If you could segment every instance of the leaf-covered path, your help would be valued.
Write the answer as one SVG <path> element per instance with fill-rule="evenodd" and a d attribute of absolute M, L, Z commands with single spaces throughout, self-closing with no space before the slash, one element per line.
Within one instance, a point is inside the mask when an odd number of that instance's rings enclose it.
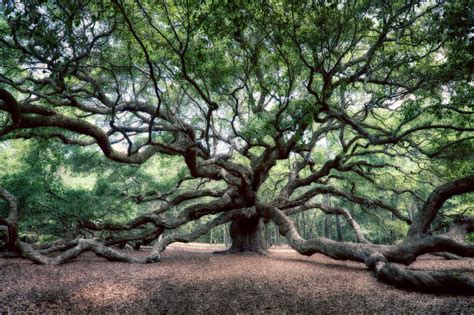
<path fill-rule="evenodd" d="M 177 244 L 170 247 L 164 254 L 161 263 L 146 265 L 138 265 L 108 262 L 91 254 L 87 254 L 76 260 L 59 267 L 55 266 L 34 265 L 30 261 L 17 259 L 0 259 L 0 311 L 32 311 L 36 312 L 59 311 L 150 313 L 229 313 L 281 312 L 354 313 L 358 312 L 425 313 L 474 313 L 474 303 L 472 297 L 428 294 L 400 290 L 376 280 L 363 264 L 333 260 L 321 255 L 305 257 L 285 249 L 273 250 L 268 257 L 215 255 L 209 254 L 216 247 L 206 247 L 185 246 Z M 450 261 L 427 256 L 419 259 L 411 268 L 447 270 L 467 270 L 474 275 L 474 260 Z M 147 254 L 145 249 L 136 255 Z"/>

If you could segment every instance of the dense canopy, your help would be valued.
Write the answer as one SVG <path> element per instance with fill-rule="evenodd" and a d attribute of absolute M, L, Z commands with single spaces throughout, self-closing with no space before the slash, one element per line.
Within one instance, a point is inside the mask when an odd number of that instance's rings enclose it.
<path fill-rule="evenodd" d="M 226 231 L 217 226 L 229 226 L 232 245 L 227 253 L 249 251 L 264 254 L 272 238 L 269 230 L 275 227 L 293 249 L 304 255 L 322 253 L 333 258 L 361 261 L 374 271 L 381 281 L 422 290 L 474 290 L 474 280 L 454 274 L 404 270 L 399 264 L 409 265 L 420 255 L 431 252 L 449 258 L 474 257 L 474 246 L 465 235 L 473 231 L 474 179 L 473 29 L 471 1 L 166 1 L 81 1 L 5 1 L 0 7 L 0 142 L 2 162 L 0 169 L 0 223 L 7 228 L 3 249 L 44 264 L 60 264 L 88 250 L 111 260 L 144 263 L 157 262 L 167 245 L 179 241 L 207 240 L 213 231 L 224 239 Z M 133 258 L 110 246 L 128 243 L 134 246 L 153 244 L 153 252 L 146 259 Z"/>

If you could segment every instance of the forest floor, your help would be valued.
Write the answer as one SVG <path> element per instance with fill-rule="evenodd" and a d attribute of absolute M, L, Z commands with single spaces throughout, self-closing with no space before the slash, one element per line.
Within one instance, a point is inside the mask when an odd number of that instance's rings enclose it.
<path fill-rule="evenodd" d="M 474 298 L 467 296 L 441 295 L 412 292 L 391 287 L 376 280 L 372 273 L 361 263 L 334 260 L 318 254 L 311 257 L 302 256 L 289 249 L 272 249 L 267 257 L 244 255 L 212 255 L 212 251 L 220 248 L 214 246 L 173 244 L 165 252 L 160 263 L 143 265 L 108 262 L 90 253 L 85 254 L 62 266 L 49 266 L 37 265 L 22 259 L 0 259 L 0 313 L 41 312 L 158 313 L 222 313 L 345 313 L 457 313 L 474 314 Z M 424 256 L 409 267 L 414 269 L 466 271 L 474 276 L 474 260 L 449 261 L 433 256 Z M 137 252 L 129 251 L 135 255 L 146 255 L 148 249 Z"/>

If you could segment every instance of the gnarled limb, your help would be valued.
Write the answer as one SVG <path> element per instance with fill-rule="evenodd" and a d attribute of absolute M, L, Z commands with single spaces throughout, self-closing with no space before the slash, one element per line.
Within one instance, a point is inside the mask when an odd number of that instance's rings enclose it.
<path fill-rule="evenodd" d="M 272 221 L 278 226 L 280 234 L 287 238 L 291 247 L 301 254 L 309 256 L 317 253 L 321 253 L 335 259 L 348 260 L 352 260 L 364 262 L 373 254 L 386 246 L 382 245 L 369 244 L 346 242 L 339 242 L 321 237 L 309 240 L 303 239 L 299 234 L 295 226 L 293 221 L 280 210 L 272 206 L 260 205 L 259 209 L 262 215 Z"/>
<path fill-rule="evenodd" d="M 93 251 L 97 256 L 105 258 L 110 261 L 116 261 L 130 263 L 148 263 L 157 262 L 159 259 L 159 255 L 153 254 L 143 258 L 137 258 L 129 256 L 114 250 L 94 240 L 86 239 L 80 239 L 73 241 L 77 244 L 73 247 L 68 249 L 61 254 L 55 257 L 49 257 L 40 253 L 28 244 L 17 240 L 17 246 L 22 256 L 40 264 L 57 265 L 62 264 L 70 260 L 75 258 L 85 251 Z"/>
<path fill-rule="evenodd" d="M 425 254 L 436 252 L 448 252 L 463 257 L 474 257 L 474 244 L 458 241 L 453 239 L 448 236 L 442 235 L 436 236 L 425 235 L 414 238 L 408 238 L 400 244 L 390 246 L 386 248 L 383 253 L 390 261 L 396 262 L 408 265 L 414 262 L 418 256 Z"/>
<path fill-rule="evenodd" d="M 439 236 L 428 236 L 417 239 L 408 239 L 400 245 L 386 245 L 364 244 L 345 242 L 337 242 L 321 237 L 309 240 L 303 239 L 299 234 L 292 220 L 280 210 L 271 206 L 261 205 L 259 209 L 263 215 L 278 225 L 280 233 L 287 238 L 291 247 L 301 254 L 310 256 L 315 253 L 321 253 L 335 259 L 359 261 L 364 263 L 371 269 L 376 271 L 377 277 L 384 281 L 403 287 L 408 287 L 416 290 L 429 291 L 432 285 L 434 291 L 450 292 L 455 287 L 459 287 L 468 292 L 474 292 L 474 282 L 466 277 L 442 272 L 435 273 L 412 271 L 406 271 L 389 262 L 400 262 L 409 264 L 415 260 L 417 256 L 427 253 L 446 250 L 464 256 L 474 257 L 474 245 L 459 242 L 447 237 Z"/>

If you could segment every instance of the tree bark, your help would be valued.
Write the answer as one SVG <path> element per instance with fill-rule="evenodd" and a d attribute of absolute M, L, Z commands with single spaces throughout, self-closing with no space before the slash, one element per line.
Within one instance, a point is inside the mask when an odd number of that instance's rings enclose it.
<path fill-rule="evenodd" d="M 251 218 L 237 219 L 233 221 L 230 226 L 230 235 L 232 239 L 232 244 L 228 252 L 231 253 L 246 252 L 250 252 L 260 254 L 265 254 L 267 248 L 263 236 L 263 232 L 264 224 L 262 220 L 258 218 Z"/>

